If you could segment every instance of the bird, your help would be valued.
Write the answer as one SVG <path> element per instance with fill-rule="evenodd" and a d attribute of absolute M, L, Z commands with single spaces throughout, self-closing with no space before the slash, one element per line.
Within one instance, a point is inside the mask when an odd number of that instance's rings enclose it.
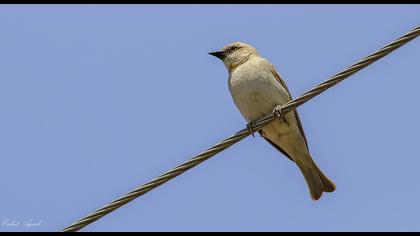
<path fill-rule="evenodd" d="M 218 58 L 223 62 L 228 72 L 228 87 L 234 102 L 240 112 L 247 122 L 247 126 L 253 135 L 252 125 L 255 121 L 266 116 L 271 113 L 275 114 L 276 118 L 258 131 L 263 138 L 276 149 L 297 165 L 307 183 L 310 195 L 312 200 L 318 200 L 322 196 L 323 192 L 331 192 L 335 191 L 336 187 L 335 183 L 324 174 L 313 160 L 310 153 L 306 137 L 297 110 L 283 114 L 280 107 L 292 99 L 290 92 L 282 78 L 272 63 L 261 56 L 259 52 L 252 46 L 246 43 L 240 42 L 234 42 L 222 47 L 219 51 L 210 52 L 209 54 Z"/>

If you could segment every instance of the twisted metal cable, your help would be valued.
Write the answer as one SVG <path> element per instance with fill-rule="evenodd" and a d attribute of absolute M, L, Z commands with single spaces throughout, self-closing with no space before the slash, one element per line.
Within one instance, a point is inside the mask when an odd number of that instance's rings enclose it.
<path fill-rule="evenodd" d="M 197 155 L 188 161 L 163 174 L 149 182 L 144 184 L 123 196 L 115 200 L 103 207 L 97 210 L 67 227 L 62 230 L 64 232 L 72 232 L 77 231 L 91 223 L 110 213 L 120 207 L 128 203 L 138 197 L 157 187 L 199 164 L 243 139 L 251 134 L 246 127 L 216 145 Z M 300 96 L 288 102 L 281 107 L 281 113 L 285 114 L 295 109 L 309 100 L 369 65 L 390 53 L 420 35 L 420 25 L 393 42 L 387 45 L 344 70 Z M 255 132 L 259 130 L 276 117 L 272 113 L 255 122 L 251 125 L 251 129 Z"/>

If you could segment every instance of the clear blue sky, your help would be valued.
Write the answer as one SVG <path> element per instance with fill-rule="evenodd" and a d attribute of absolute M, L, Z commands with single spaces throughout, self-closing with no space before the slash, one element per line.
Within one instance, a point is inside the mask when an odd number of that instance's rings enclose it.
<path fill-rule="evenodd" d="M 245 122 L 235 106 L 228 91 L 226 70 L 221 62 L 207 53 L 234 41 L 243 41 L 253 45 L 278 68 L 295 97 L 420 24 L 420 5 L 108 5 L 22 5 L 2 5 L 0 9 L 0 187 L 0 231 L 57 231 L 138 186 L 188 159 L 245 126 Z M 385 231 L 419 231 L 420 189 L 419 121 L 420 81 L 420 43 L 417 39 L 300 107 L 299 111 L 313 157 L 326 174 L 338 185 L 335 193 L 323 195 L 321 201 L 311 202 L 303 177 L 295 165 L 259 137 L 246 139 L 206 162 L 88 226 L 83 231 Z M 21 222 L 19 226 L 2 225 L 13 220 Z M 25 222 L 41 223 L 29 228 L 24 227 Z"/>

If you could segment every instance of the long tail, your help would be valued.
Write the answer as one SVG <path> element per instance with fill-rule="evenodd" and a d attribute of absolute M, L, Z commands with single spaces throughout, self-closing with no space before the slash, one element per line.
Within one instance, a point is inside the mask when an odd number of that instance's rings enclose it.
<path fill-rule="evenodd" d="M 322 172 L 318 167 L 313 161 L 310 157 L 311 163 L 310 165 L 305 165 L 301 163 L 296 162 L 304 177 L 306 181 L 309 188 L 310 193 L 313 200 L 317 200 L 321 197 L 323 192 L 332 192 L 334 191 L 336 187 L 334 183 L 325 175 Z"/>

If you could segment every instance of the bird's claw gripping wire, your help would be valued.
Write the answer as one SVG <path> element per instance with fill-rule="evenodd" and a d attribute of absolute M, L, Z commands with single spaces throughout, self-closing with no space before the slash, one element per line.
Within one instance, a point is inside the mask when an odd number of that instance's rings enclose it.
<path fill-rule="evenodd" d="M 282 106 L 280 105 L 276 105 L 274 109 L 273 108 L 273 113 L 276 117 L 285 122 L 286 122 L 285 117 L 285 115 L 282 110 Z"/>
<path fill-rule="evenodd" d="M 256 122 L 249 122 L 247 125 L 247 129 L 250 134 L 255 138 L 254 132 L 255 132 L 253 128 L 251 127 L 256 124 L 254 123 Z"/>

